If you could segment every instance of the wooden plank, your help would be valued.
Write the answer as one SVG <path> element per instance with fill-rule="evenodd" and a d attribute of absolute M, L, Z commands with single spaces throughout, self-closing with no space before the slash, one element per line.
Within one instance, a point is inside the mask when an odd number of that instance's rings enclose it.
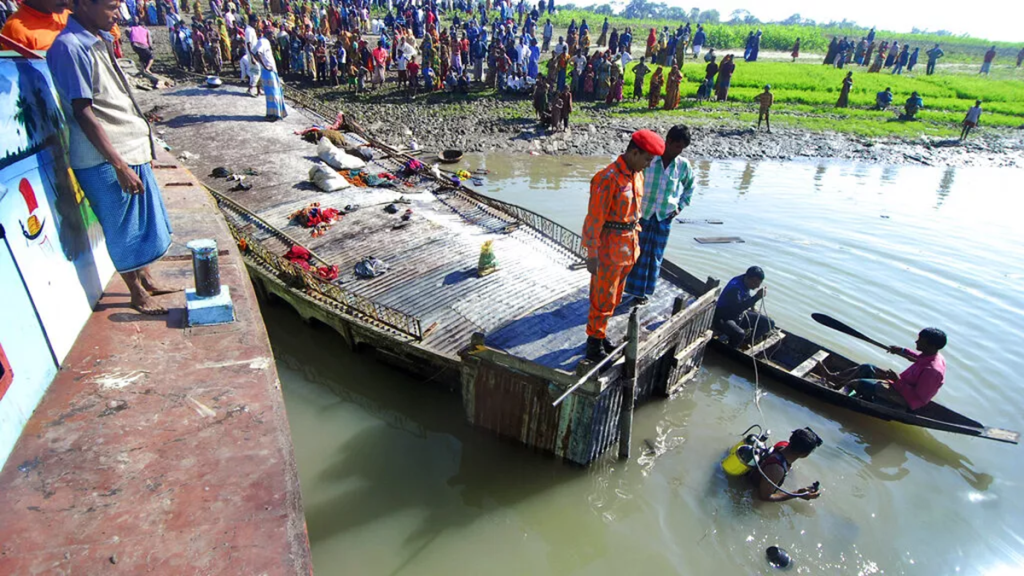
<path fill-rule="evenodd" d="M 986 428 L 981 436 L 991 439 L 1008 443 L 1017 444 L 1019 443 L 1020 435 L 1018 432 L 996 428 Z"/>
<path fill-rule="evenodd" d="M 658 350 L 666 339 L 670 339 L 697 314 L 706 310 L 707 306 L 714 306 L 718 295 L 718 290 L 712 290 L 702 296 L 680 313 L 673 316 L 648 337 L 640 342 L 641 351 L 640 356 L 645 357 L 653 350 Z"/>
<path fill-rule="evenodd" d="M 676 368 L 696 352 L 701 349 L 710 341 L 713 336 L 713 330 L 708 330 L 685 348 L 677 352 L 673 357 L 672 368 Z"/>
<path fill-rule="evenodd" d="M 821 362 L 830 355 L 828 351 L 820 350 L 789 372 L 796 377 L 802 378 Z"/>
<path fill-rule="evenodd" d="M 698 243 L 705 244 L 714 244 L 737 243 L 746 243 L 742 238 L 729 236 L 730 237 L 695 237 L 695 239 Z"/>
<path fill-rule="evenodd" d="M 671 281 L 685 290 L 692 295 L 697 296 L 705 294 L 707 282 L 699 279 L 671 261 L 665 259 L 662 264 L 661 271 L 663 277 Z"/>
<path fill-rule="evenodd" d="M 785 337 L 785 333 L 781 331 L 777 331 L 767 338 L 745 351 L 745 353 L 753 357 L 781 341 Z"/>

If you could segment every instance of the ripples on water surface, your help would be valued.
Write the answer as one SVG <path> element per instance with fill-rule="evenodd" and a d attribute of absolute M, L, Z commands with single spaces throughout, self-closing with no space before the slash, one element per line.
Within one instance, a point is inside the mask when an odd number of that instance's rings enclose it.
<path fill-rule="evenodd" d="M 622 463 L 609 456 L 588 470 L 574 469 L 467 427 L 458 399 L 365 357 L 351 354 L 332 332 L 311 330 L 285 309 L 267 309 L 294 438 L 317 574 L 655 574 L 720 575 L 769 573 L 762 551 L 774 543 L 790 550 L 799 574 L 975 574 L 989 576 L 1024 573 L 1024 508 L 1018 484 L 1024 472 L 1020 447 L 891 424 L 823 404 L 768 380 L 761 383 L 761 409 L 776 441 L 809 424 L 826 443 L 794 469 L 790 482 L 798 486 L 820 479 L 825 493 L 815 503 L 755 503 L 743 482 L 727 483 L 717 461 L 748 425 L 759 421 L 752 371 L 709 355 L 701 375 L 673 400 L 648 403 L 637 410 L 633 461 Z M 951 169 L 843 164 L 699 162 L 697 191 L 685 219 L 723 219 L 724 225 L 675 224 L 667 256 L 697 275 L 727 279 L 756 263 L 768 272 L 768 312 L 784 326 L 858 359 L 901 368 L 891 356 L 813 323 L 809 314 L 819 310 L 844 320 L 877 339 L 912 347 L 918 327 L 937 324 L 950 334 L 947 383 L 938 400 L 989 425 L 1021 429 L 1024 307 L 1024 172 L 1004 169 Z M 532 157 L 476 158 L 465 166 L 492 170 L 482 191 L 542 213 L 575 230 L 582 227 L 590 177 L 608 159 Z M 745 244 L 697 245 L 693 236 L 742 236 Z M 641 456 L 643 438 L 665 450 L 657 457 Z"/>

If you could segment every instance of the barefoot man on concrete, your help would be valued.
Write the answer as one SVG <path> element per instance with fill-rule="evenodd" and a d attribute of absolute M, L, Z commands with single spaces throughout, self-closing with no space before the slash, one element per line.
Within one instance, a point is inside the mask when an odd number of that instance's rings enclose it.
<path fill-rule="evenodd" d="M 171 231 L 167 215 L 151 164 L 155 154 L 150 126 L 132 96 L 126 78 L 113 55 L 111 29 L 117 19 L 119 0 L 77 0 L 67 26 L 57 37 L 47 54 L 47 61 L 69 124 L 69 147 L 71 166 L 102 227 L 111 259 L 131 292 L 131 307 L 144 314 L 164 314 L 168 312 L 151 297 L 173 291 L 156 286 L 147 267 L 162 257 L 169 248 Z"/>

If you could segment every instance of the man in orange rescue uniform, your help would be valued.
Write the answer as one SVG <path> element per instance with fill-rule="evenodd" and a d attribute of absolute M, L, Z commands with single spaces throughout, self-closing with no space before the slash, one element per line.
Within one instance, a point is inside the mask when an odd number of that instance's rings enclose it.
<path fill-rule="evenodd" d="M 66 0 L 24 0 L 19 8 L 6 23 L 0 33 L 31 50 L 48 50 L 56 37 L 65 28 L 70 11 L 68 7 L 70 3 Z"/>
<path fill-rule="evenodd" d="M 586 358 L 597 363 L 615 348 L 606 337 L 607 324 L 621 300 L 626 278 L 639 254 L 638 237 L 641 202 L 643 194 L 643 173 L 655 157 L 663 155 L 666 142 L 652 130 L 641 130 L 634 133 L 625 152 L 610 165 L 596 174 L 591 181 L 589 206 L 583 229 L 583 245 L 588 250 L 587 268 L 591 275 L 587 332 Z"/>

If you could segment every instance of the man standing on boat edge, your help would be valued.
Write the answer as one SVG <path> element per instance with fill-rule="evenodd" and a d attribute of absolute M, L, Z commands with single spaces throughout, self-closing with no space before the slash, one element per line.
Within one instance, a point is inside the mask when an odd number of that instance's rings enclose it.
<path fill-rule="evenodd" d="M 626 281 L 625 292 L 634 297 L 638 305 L 643 305 L 654 292 L 662 263 L 673 220 L 690 202 L 694 185 L 694 174 L 689 161 L 681 156 L 682 151 L 691 144 L 691 133 L 686 125 L 675 125 L 667 132 L 664 154 L 654 160 L 644 173 L 645 191 L 642 203 L 642 213 L 639 236 L 640 254 Z"/>
<path fill-rule="evenodd" d="M 651 130 L 640 130 L 633 134 L 625 152 L 610 165 L 596 174 L 591 181 L 589 206 L 582 233 L 583 245 L 588 254 L 586 264 L 591 276 L 587 333 L 586 359 L 596 362 L 601 361 L 615 347 L 606 339 L 607 324 L 621 300 L 627 275 L 637 259 L 639 251 L 638 234 L 640 211 L 643 194 L 644 171 L 655 157 L 665 154 L 665 141 Z"/>

